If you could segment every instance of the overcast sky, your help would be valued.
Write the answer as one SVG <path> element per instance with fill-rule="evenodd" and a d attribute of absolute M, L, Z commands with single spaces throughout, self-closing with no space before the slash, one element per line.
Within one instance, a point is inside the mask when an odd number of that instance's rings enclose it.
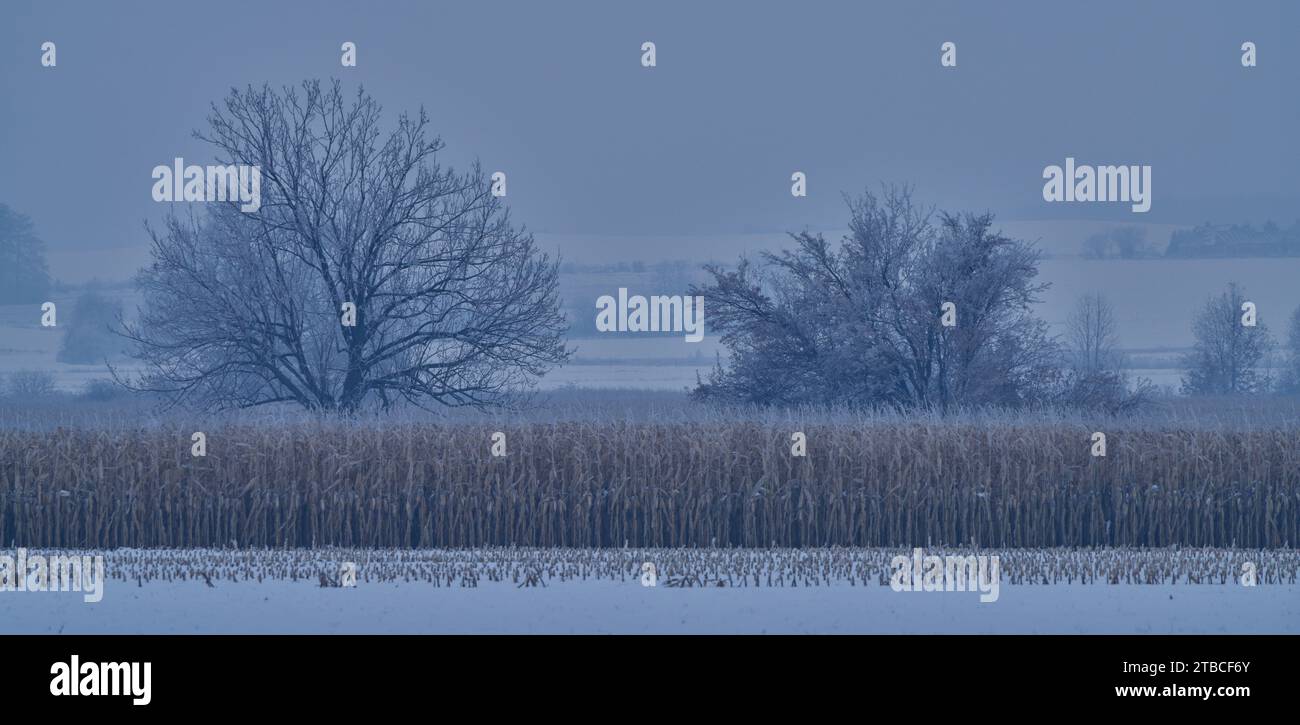
<path fill-rule="evenodd" d="M 507 171 L 512 214 L 532 230 L 553 235 L 715 235 L 845 226 L 841 193 L 893 180 L 915 183 L 922 197 L 945 208 L 995 211 L 1002 220 L 1099 217 L 1165 223 L 1299 218 L 1300 4 L 1292 2 L 680 2 L 130 2 L 4 2 L 0 7 L 0 201 L 32 217 L 52 251 L 139 245 L 144 218 L 159 219 L 166 207 L 151 200 L 151 169 L 178 156 L 205 164 L 211 153 L 189 135 L 232 86 L 340 77 L 348 87 L 363 83 L 391 115 L 424 105 L 448 147 L 443 158 L 459 167 L 479 157 L 488 169 Z M 1125 205 L 1050 205 L 1042 202 L 1042 170 L 1069 155 L 1083 163 L 1152 165 L 1153 210 L 1133 216 Z M 344 40 L 358 43 L 358 68 L 341 68 L 339 47 Z M 958 46 L 958 68 L 940 68 L 940 45 L 949 40 Z M 1258 44 L 1258 68 L 1242 68 L 1240 45 L 1247 40 Z M 809 197 L 790 196 L 790 173 L 808 173 Z M 40 45 L 57 42 L 57 68 L 40 67 Z M 657 68 L 640 67 L 640 44 L 657 43 Z"/>

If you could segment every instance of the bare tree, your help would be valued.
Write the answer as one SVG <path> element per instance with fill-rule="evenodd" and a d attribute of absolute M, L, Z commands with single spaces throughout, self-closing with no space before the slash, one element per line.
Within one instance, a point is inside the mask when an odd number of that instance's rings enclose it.
<path fill-rule="evenodd" d="M 889 187 L 880 196 L 870 193 L 849 201 L 850 231 L 836 250 L 820 234 L 794 234 L 795 249 L 763 256 L 761 268 L 743 260 L 732 272 L 710 264 L 712 283 L 694 292 L 706 296 L 711 325 L 731 352 L 730 360 L 697 388 L 697 396 L 763 404 L 838 403 L 945 409 L 969 405 L 1020 405 L 1039 399 L 1055 380 L 1058 351 L 1043 322 L 1033 317 L 1029 308 L 1046 285 L 1036 282 L 1038 254 L 1031 246 L 993 232 L 991 215 L 941 214 L 936 227 L 932 213 L 914 204 L 908 187 Z M 956 316 L 954 326 L 942 325 L 942 315 L 949 302 Z"/>
<path fill-rule="evenodd" d="M 1114 369 L 1123 365 L 1118 350 L 1118 327 L 1113 307 L 1105 297 L 1099 294 L 1086 294 L 1080 298 L 1066 322 L 1066 338 L 1072 366 L 1082 373 L 1095 373 Z"/>
<path fill-rule="evenodd" d="M 1287 330 L 1285 365 L 1280 381 L 1280 388 L 1282 392 L 1293 393 L 1300 393 L 1300 307 L 1296 307 L 1289 320 Z"/>
<path fill-rule="evenodd" d="M 32 303 L 45 301 L 50 285 L 50 281 L 46 264 L 44 243 L 36 234 L 30 218 L 13 210 L 6 205 L 0 203 L 0 304 Z"/>
<path fill-rule="evenodd" d="M 1246 301 L 1244 290 L 1233 282 L 1225 292 L 1216 297 L 1210 297 L 1193 321 L 1194 349 L 1184 359 L 1186 370 L 1182 384 L 1183 392 L 1189 394 L 1236 394 L 1262 392 L 1268 389 L 1271 378 L 1260 365 L 1274 345 L 1271 335 L 1260 318 L 1253 327 L 1242 324 L 1243 305 Z"/>
<path fill-rule="evenodd" d="M 1114 414 L 1133 411 L 1150 403 L 1156 392 L 1155 386 L 1145 377 L 1132 382 L 1125 370 L 1126 361 L 1119 349 L 1118 324 L 1113 305 L 1101 294 L 1086 294 L 1080 298 L 1067 319 L 1065 333 L 1069 366 L 1064 376 L 1059 400 L 1068 407 L 1103 411 Z"/>
<path fill-rule="evenodd" d="M 1146 238 L 1146 228 L 1138 226 L 1121 226 L 1090 235 L 1082 244 L 1082 255 L 1087 259 L 1105 259 L 1114 255 L 1127 260 L 1152 256 L 1152 249 Z"/>
<path fill-rule="evenodd" d="M 390 133 L 380 129 L 381 106 L 361 89 L 349 103 L 337 83 L 305 82 L 300 89 L 233 89 L 220 108 L 213 104 L 207 130 L 194 135 L 214 147 L 218 163 L 258 165 L 262 176 L 260 210 L 241 213 L 238 201 L 208 205 L 207 214 L 169 217 L 162 231 L 151 230 L 153 262 L 137 278 L 145 299 L 136 321 L 121 326 L 148 370 L 135 386 L 214 408 L 247 407 L 287 401 L 310 409 L 351 412 L 374 402 L 384 408 L 402 400 L 418 405 L 494 406 L 567 357 L 557 294 L 557 268 L 525 232 L 512 226 L 507 211 L 477 166 L 461 174 L 437 163 L 442 140 L 426 138 L 427 114 L 400 115 Z M 355 306 L 354 325 L 343 324 L 345 306 Z"/>

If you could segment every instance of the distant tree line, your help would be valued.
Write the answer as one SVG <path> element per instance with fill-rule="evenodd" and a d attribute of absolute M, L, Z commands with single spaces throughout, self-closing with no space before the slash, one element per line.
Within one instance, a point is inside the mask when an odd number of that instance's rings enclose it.
<path fill-rule="evenodd" d="M 1180 258 L 1259 257 L 1285 257 L 1300 256 L 1300 219 L 1289 227 L 1283 229 L 1270 220 L 1258 228 L 1249 224 L 1215 225 L 1206 223 L 1187 230 L 1175 231 L 1165 252 L 1165 257 Z"/>
<path fill-rule="evenodd" d="M 1118 258 L 1127 259 L 1138 259 L 1156 256 L 1155 251 L 1147 239 L 1145 228 L 1136 226 L 1122 226 L 1089 236 L 1085 241 L 1083 247 L 1083 256 L 1090 259 Z"/>
<path fill-rule="evenodd" d="M 644 273 L 647 269 L 646 262 L 639 260 L 598 264 L 583 264 L 571 261 L 565 262 L 559 265 L 559 273 L 564 274 L 597 273 Z"/>
<path fill-rule="evenodd" d="M 913 203 L 911 188 L 893 186 L 849 200 L 849 232 L 836 247 L 819 234 L 793 233 L 794 248 L 741 261 L 732 269 L 709 264 L 710 282 L 691 291 L 708 299 L 710 325 L 731 353 L 693 391 L 697 399 L 760 405 L 832 404 L 947 410 L 984 406 L 1017 407 L 1047 405 L 1121 413 L 1142 407 L 1152 399 L 1156 388 L 1149 380 L 1129 378 L 1119 347 L 1114 308 L 1100 295 L 1084 295 L 1066 323 L 1064 340 L 1051 335 L 1030 309 L 1047 285 L 1037 281 L 1039 253 L 1026 243 L 992 231 L 993 216 L 936 212 Z M 1183 391 L 1189 394 L 1248 394 L 1274 389 L 1268 364 L 1274 343 L 1263 321 L 1243 317 L 1244 290 L 1236 285 L 1207 301 L 1192 323 L 1196 344 L 1184 361 Z M 1300 312 L 1291 319 L 1286 367 L 1278 388 L 1300 392 Z M 1118 235 L 1140 249 L 1141 235 Z"/>
<path fill-rule="evenodd" d="M 1258 228 L 1250 224 L 1215 224 L 1205 223 L 1189 229 L 1178 230 L 1173 233 L 1166 248 L 1161 252 L 1148 241 L 1145 228 L 1131 225 L 1117 227 L 1090 235 L 1082 244 L 1081 255 L 1090 259 L 1138 259 L 1160 257 L 1180 259 L 1195 258 L 1300 257 L 1300 220 L 1286 228 L 1279 227 L 1275 222 L 1269 221 Z"/>

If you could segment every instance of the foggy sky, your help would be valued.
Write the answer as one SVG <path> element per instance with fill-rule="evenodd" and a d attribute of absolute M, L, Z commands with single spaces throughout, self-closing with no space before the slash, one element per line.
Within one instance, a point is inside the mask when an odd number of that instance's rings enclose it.
<path fill-rule="evenodd" d="M 349 90 L 362 83 L 384 106 L 388 118 L 423 105 L 448 147 L 441 158 L 460 168 L 475 159 L 509 174 L 509 201 L 515 220 L 548 235 L 606 235 L 632 258 L 653 256 L 628 239 L 637 235 L 707 235 L 844 227 L 843 193 L 889 181 L 912 182 L 923 199 L 949 209 L 992 210 L 1003 220 L 1097 218 L 1158 223 L 1292 221 L 1300 216 L 1300 145 L 1295 135 L 1300 114 L 1300 5 L 1286 2 L 834 2 L 729 3 L 715 2 L 292 2 L 3 2 L 0 12 L 0 201 L 31 216 L 52 251 L 140 245 L 143 219 L 160 219 L 168 206 L 151 201 L 151 169 L 180 155 L 192 163 L 209 163 L 212 154 L 190 135 L 231 87 L 340 77 Z M 1070 155 L 1083 163 L 1152 165 L 1153 210 L 1134 216 L 1125 205 L 1043 203 L 1041 170 Z M 958 68 L 940 68 L 939 47 L 945 40 L 958 43 Z M 1258 45 L 1259 67 L 1242 68 L 1240 44 L 1248 39 Z M 790 197 L 790 173 L 808 173 L 809 197 Z M 340 67 L 340 44 L 358 43 L 358 68 Z M 40 67 L 40 44 L 57 42 L 58 67 Z M 640 44 L 657 43 L 658 67 L 640 67 Z"/>

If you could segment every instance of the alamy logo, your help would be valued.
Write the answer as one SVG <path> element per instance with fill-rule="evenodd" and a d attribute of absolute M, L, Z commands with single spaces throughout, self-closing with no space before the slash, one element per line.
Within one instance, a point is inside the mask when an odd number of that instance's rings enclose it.
<path fill-rule="evenodd" d="M 72 655 L 69 662 L 55 662 L 51 667 L 50 693 L 55 696 L 131 696 L 134 705 L 148 705 L 151 701 L 151 663 L 119 662 L 80 662 L 79 655 Z"/>
<path fill-rule="evenodd" d="M 88 603 L 99 603 L 103 597 L 104 575 L 104 559 L 102 555 L 90 556 L 55 555 L 47 556 L 37 554 L 29 555 L 25 548 L 17 548 L 16 556 L 0 555 L 0 592 L 51 592 L 66 591 L 83 592 L 83 600 Z"/>
<path fill-rule="evenodd" d="M 1043 189 L 1043 200 L 1050 202 L 1130 202 L 1132 211 L 1138 213 L 1146 213 L 1151 207 L 1151 165 L 1136 165 L 1104 166 L 1076 165 L 1074 157 L 1067 157 L 1065 166 L 1049 165 L 1043 169 L 1043 178 L 1047 180 Z"/>
<path fill-rule="evenodd" d="M 704 296 L 651 296 L 633 295 L 629 298 L 627 288 L 619 288 L 617 298 L 606 294 L 595 301 L 598 311 L 595 322 L 596 329 L 601 332 L 685 332 L 685 341 L 698 342 L 703 339 L 704 321 Z"/>
<path fill-rule="evenodd" d="M 925 556 L 923 548 L 915 548 L 911 559 L 904 555 L 898 555 L 891 560 L 892 575 L 890 585 L 894 592 L 911 591 L 979 591 L 981 603 L 996 602 L 999 597 L 1000 581 L 1000 565 L 998 556 L 980 555 L 949 555 L 945 557 L 935 555 Z"/>
<path fill-rule="evenodd" d="M 240 211 L 255 212 L 260 208 L 260 167 L 255 165 L 185 165 L 182 157 L 175 157 L 173 166 L 159 165 L 153 169 L 152 176 L 155 181 L 152 191 L 153 199 L 158 202 L 241 201 Z"/>

